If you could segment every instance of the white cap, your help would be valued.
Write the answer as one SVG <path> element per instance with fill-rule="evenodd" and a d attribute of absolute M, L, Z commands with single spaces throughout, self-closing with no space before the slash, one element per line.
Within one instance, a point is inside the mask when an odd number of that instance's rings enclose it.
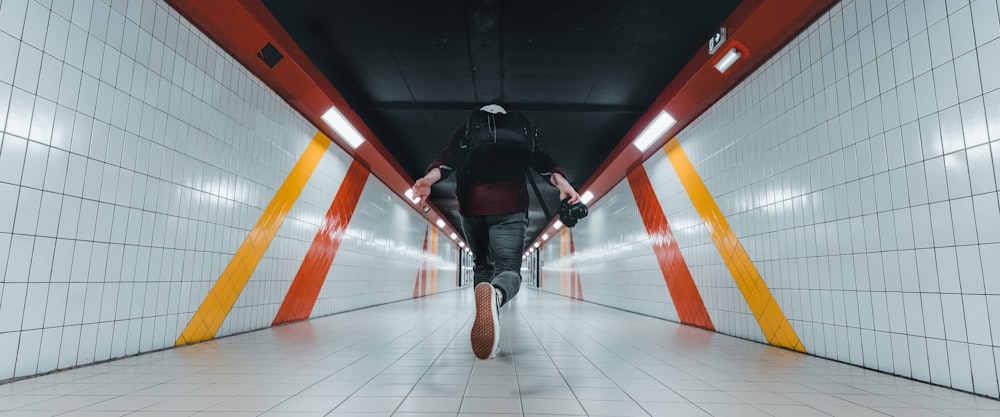
<path fill-rule="evenodd" d="M 502 114 L 507 114 L 507 112 L 502 106 L 495 104 L 492 104 L 481 107 L 480 110 L 483 111 L 493 114 L 501 113 Z"/>

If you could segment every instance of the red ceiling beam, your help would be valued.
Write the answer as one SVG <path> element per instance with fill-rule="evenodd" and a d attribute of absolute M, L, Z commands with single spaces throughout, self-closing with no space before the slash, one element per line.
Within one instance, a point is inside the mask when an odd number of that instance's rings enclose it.
<path fill-rule="evenodd" d="M 727 31 L 727 40 L 713 56 L 707 53 L 708 38 L 705 45 L 659 95 L 649 109 L 628 132 L 580 190 L 592 192 L 597 200 L 626 178 L 631 171 L 661 149 L 664 144 L 698 117 L 832 6 L 838 0 L 744 0 L 722 25 Z M 665 110 L 678 121 L 643 153 L 631 144 L 661 110 Z M 740 59 L 723 75 L 714 68 L 715 60 L 726 51 L 732 48 L 736 41 L 749 50 L 749 55 Z"/>
<path fill-rule="evenodd" d="M 411 178 L 341 95 L 299 47 L 260 0 L 165 0 L 169 4 L 261 80 L 327 136 L 384 183 L 404 201 L 409 201 L 403 194 L 412 184 Z M 365 143 L 353 150 L 320 118 L 333 105 L 354 125 L 365 139 Z M 439 219 L 445 220 L 447 232 L 457 231 L 433 204 L 426 200 L 419 205 L 427 211 L 413 207 L 418 213 L 432 223 Z M 269 42 L 285 56 L 274 68 L 270 68 L 255 54 Z"/>

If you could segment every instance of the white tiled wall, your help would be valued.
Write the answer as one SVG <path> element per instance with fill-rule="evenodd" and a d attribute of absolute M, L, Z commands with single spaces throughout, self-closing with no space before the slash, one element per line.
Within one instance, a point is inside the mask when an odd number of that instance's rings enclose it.
<path fill-rule="evenodd" d="M 1000 231 L 1000 19 L 998 0 L 848 0 L 837 4 L 677 137 L 809 353 L 992 397 L 999 397 L 997 376 L 1000 365 Z M 668 159 L 660 152 L 644 164 L 717 331 L 750 339 L 766 341 Z M 631 226 L 614 224 L 622 229 L 589 231 L 588 218 L 576 229 L 578 254 L 599 250 L 610 253 L 630 247 L 632 241 L 621 238 Z M 615 280 L 622 284 L 614 291 L 617 308 L 634 309 L 643 303 L 629 300 L 632 279 Z M 624 259 L 609 268 L 631 272 L 635 263 Z M 596 219 L 608 210 L 600 201 L 590 215 Z M 585 299 L 591 298 L 588 274 L 582 273 Z M 591 241 L 587 233 L 602 233 L 607 236 Z M 544 254 L 558 255 L 550 243 Z"/>
<path fill-rule="evenodd" d="M 316 128 L 171 8 L 157 0 L 0 0 L 0 167 L 0 381 L 172 346 L 316 132 Z M 334 145 L 324 158 L 219 333 L 223 335 L 269 326 L 347 169 L 348 157 Z M 396 243 L 419 247 L 423 240 L 408 235 L 423 232 L 425 223 L 402 217 L 401 222 L 383 226 L 405 228 L 406 239 Z M 414 273 L 406 272 L 401 288 L 365 287 L 381 293 L 411 292 Z M 397 271 L 380 270 L 350 278 L 387 277 Z M 390 298 L 361 296 L 353 307 Z M 358 237 L 381 244 L 384 234 Z M 406 203 L 398 201 L 384 205 L 395 212 Z M 382 185 L 371 177 L 368 188 Z M 341 249 L 352 247 L 350 237 Z M 341 253 L 338 263 L 350 257 Z"/>
<path fill-rule="evenodd" d="M 569 274 L 575 271 L 579 274 L 580 284 L 584 300 L 621 309 L 678 322 L 678 317 L 628 183 L 623 181 L 593 206 L 588 217 L 581 220 L 573 230 L 576 257 L 562 257 L 563 245 L 560 233 L 556 233 L 549 243 L 541 248 L 542 266 L 542 290 L 569 296 L 573 294 L 568 290 L 564 291 L 562 281 L 569 281 Z M 567 239 L 566 248 L 567 254 L 569 244 Z"/>
<path fill-rule="evenodd" d="M 427 251 L 423 251 L 424 236 L 427 231 L 427 222 L 383 184 L 370 178 L 363 192 L 312 313 L 312 317 L 316 317 L 409 298 L 413 297 L 416 280 L 422 267 L 428 270 L 427 294 L 457 289 L 458 259 L 457 246 L 438 230 L 435 240 L 429 237 Z M 432 271 L 434 275 L 433 289 L 429 278 Z"/>
<path fill-rule="evenodd" d="M 997 0 L 914 1 L 858 0 L 839 3 L 677 137 L 810 353 L 997 398 L 1000 345 L 1000 280 L 995 275 L 1000 257 L 1000 209 L 997 192 L 1000 157 L 1000 23 Z M 687 198 L 679 187 L 660 187 L 661 201 Z M 703 246 L 704 240 L 690 241 L 677 237 L 685 254 Z M 669 214 L 671 224 L 676 217 L 697 220 L 684 213 Z M 664 157 L 646 163 L 669 166 Z M 729 303 L 742 304 L 742 298 L 730 297 Z"/>

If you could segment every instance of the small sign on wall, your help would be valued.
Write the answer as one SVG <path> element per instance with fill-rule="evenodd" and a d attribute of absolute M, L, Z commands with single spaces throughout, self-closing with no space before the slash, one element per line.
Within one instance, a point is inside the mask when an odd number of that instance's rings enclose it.
<path fill-rule="evenodd" d="M 726 40 L 726 28 L 720 28 L 710 39 L 708 43 L 708 53 L 711 55 L 715 53 L 719 48 Z"/>

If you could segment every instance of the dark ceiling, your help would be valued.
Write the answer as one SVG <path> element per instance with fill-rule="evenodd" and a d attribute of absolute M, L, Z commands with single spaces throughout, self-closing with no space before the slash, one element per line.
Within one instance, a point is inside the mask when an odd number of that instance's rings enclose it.
<path fill-rule="evenodd" d="M 568 172 L 568 180 L 579 190 L 664 88 L 696 53 L 702 53 L 709 38 L 738 5 L 740 0 L 545 1 L 468 0 L 464 1 L 393 1 L 263 0 L 265 5 L 413 179 L 420 177 L 473 107 L 497 101 L 509 109 L 520 110 L 536 123 L 548 150 Z M 435 185 L 430 199 L 456 227 L 460 227 L 452 177 Z M 548 223 L 532 192 L 526 243 L 532 241 Z M 539 182 L 547 207 L 556 212 L 559 206 L 558 191 Z"/>

